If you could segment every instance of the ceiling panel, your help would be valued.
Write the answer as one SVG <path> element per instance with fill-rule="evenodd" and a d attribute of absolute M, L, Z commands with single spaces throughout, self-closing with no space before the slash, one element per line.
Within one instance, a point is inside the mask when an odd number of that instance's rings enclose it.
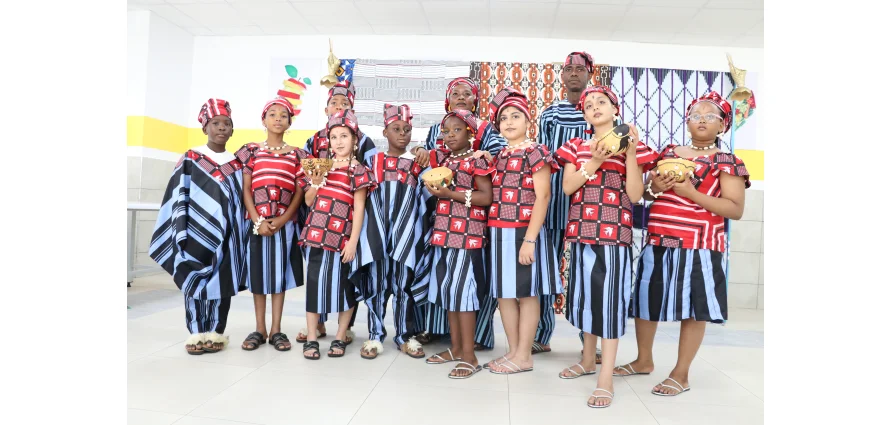
<path fill-rule="evenodd" d="M 235 10 L 233 6 L 227 3 L 197 3 L 195 4 L 185 4 L 175 5 L 176 8 L 204 26 L 217 33 L 216 28 L 229 28 L 247 26 L 252 23 Z"/>
<path fill-rule="evenodd" d="M 764 21 L 763 0 L 127 0 L 128 9 L 146 9 L 195 35 L 205 36 L 234 34 L 243 35 L 360 34 L 504 36 L 668 43 L 687 45 L 727 45 L 763 48 Z"/>

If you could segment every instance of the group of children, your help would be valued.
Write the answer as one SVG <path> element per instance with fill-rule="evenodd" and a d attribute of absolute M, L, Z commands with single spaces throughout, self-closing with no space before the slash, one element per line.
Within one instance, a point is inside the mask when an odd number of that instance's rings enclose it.
<path fill-rule="evenodd" d="M 386 307 L 391 296 L 396 347 L 413 358 L 424 358 L 423 344 L 449 333 L 451 347 L 426 359 L 429 364 L 456 363 L 448 378 L 469 379 L 484 368 L 499 375 L 533 371 L 533 354 L 547 352 L 555 323 L 554 298 L 565 296 L 567 321 L 579 329 L 583 345 L 581 361 L 558 374 L 561 379 L 576 379 L 603 369 L 588 405 L 597 409 L 612 405 L 612 376 L 648 375 L 654 368 L 652 345 L 658 321 L 682 321 L 678 362 L 671 375 L 651 391 L 660 396 L 675 396 L 689 390 L 688 371 L 709 322 L 720 323 L 727 319 L 724 219 L 740 219 L 749 178 L 741 159 L 720 149 L 721 136 L 731 125 L 731 105 L 713 91 L 690 103 L 686 113 L 690 143 L 656 152 L 644 143 L 633 125 L 622 126 L 619 99 L 607 86 L 588 86 L 595 62 L 587 52 L 574 52 L 567 56 L 561 76 L 568 97 L 546 109 L 540 117 L 539 141 L 528 139 L 531 116 L 527 97 L 513 88 L 505 88 L 492 99 L 489 117 L 478 116 L 478 86 L 466 77 L 448 84 L 443 120 L 431 128 L 425 144 L 411 149 L 412 115 L 408 105 L 384 105 L 386 152 L 378 152 L 353 115 L 354 87 L 346 81 L 329 90 L 326 126 L 298 149 L 283 142 L 295 112 L 287 101 L 275 98 L 264 106 L 261 116 L 267 140 L 245 145 L 233 155 L 224 148 L 234 129 L 229 102 L 210 98 L 197 117 L 209 139 L 207 145 L 188 150 L 177 165 L 164 196 L 149 253 L 172 277 L 185 296 L 189 354 L 215 353 L 226 346 L 225 327 L 232 296 L 245 289 L 253 293 L 257 327 L 242 343 L 243 350 L 255 350 L 268 341 L 277 351 L 291 350 L 290 339 L 280 330 L 285 291 L 306 284 L 306 327 L 297 335 L 305 358 L 318 361 L 328 313 L 338 313 L 338 329 L 326 356 L 342 357 L 355 337 L 351 331 L 358 302 L 367 305 L 369 336 L 360 349 L 361 358 L 375 359 L 384 349 Z M 633 204 L 652 200 L 645 242 L 632 286 Z M 508 343 L 505 355 L 481 365 L 474 352 L 494 346 L 493 313 L 499 309 Z M 631 364 L 615 366 L 619 338 L 626 333 L 627 317 L 634 317 L 639 356 Z M 661 160 L 678 158 L 693 162 L 694 170 L 684 180 L 655 171 Z M 328 170 L 303 168 L 302 159 L 327 157 L 334 165 Z M 627 144 L 615 150 L 600 142 L 607 136 Z M 266 326 L 266 296 L 272 294 L 272 324 Z M 602 338 L 602 356 L 597 351 L 597 339 Z"/>

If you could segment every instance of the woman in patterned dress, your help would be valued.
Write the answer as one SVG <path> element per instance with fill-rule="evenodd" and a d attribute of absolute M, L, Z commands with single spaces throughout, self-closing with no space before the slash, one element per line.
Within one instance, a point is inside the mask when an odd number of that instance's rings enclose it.
<path fill-rule="evenodd" d="M 242 345 L 243 350 L 253 351 L 266 342 L 266 295 L 272 294 L 272 320 L 269 342 L 278 352 L 291 350 L 291 343 L 281 329 L 285 292 L 303 284 L 303 264 L 299 248 L 294 241 L 299 229 L 296 223 L 296 213 L 303 197 L 303 191 L 296 182 L 302 171 L 301 160 L 307 157 L 305 152 L 284 142 L 283 137 L 291 125 L 295 110 L 287 100 L 276 98 L 265 105 L 261 116 L 268 137 L 262 144 L 250 143 L 239 149 L 237 156 L 246 158 L 244 170 L 244 204 L 253 228 L 247 232 L 247 258 L 246 285 L 254 295 L 256 331 L 249 334 Z"/>
<path fill-rule="evenodd" d="M 727 319 L 726 240 L 725 219 L 739 220 L 743 214 L 745 189 L 750 187 L 749 175 L 741 158 L 720 149 L 721 137 L 731 129 L 731 104 L 715 92 L 710 92 L 690 103 L 686 112 L 687 128 L 692 141 L 687 146 L 667 145 L 660 154 L 659 159 L 681 158 L 694 161 L 694 174 L 680 183 L 669 177 L 651 172 L 645 198 L 652 201 L 645 244 L 639 259 L 636 284 L 633 295 L 631 316 L 635 318 L 635 330 L 638 349 L 637 360 L 614 369 L 616 376 L 647 375 L 654 371 L 653 342 L 659 322 L 681 322 L 677 363 L 667 378 L 653 388 L 652 393 L 661 396 L 676 396 L 690 390 L 688 377 L 690 366 L 703 339 L 707 323 L 724 323 Z"/>
<path fill-rule="evenodd" d="M 596 372 L 596 338 L 602 338 L 602 369 L 611 371 L 615 363 L 619 338 L 625 334 L 631 286 L 632 205 L 640 200 L 643 192 L 642 168 L 655 159 L 658 155 L 639 139 L 636 129 L 631 127 L 626 153 L 613 154 L 595 143 L 615 128 L 620 110 L 617 97 L 607 86 L 592 86 L 583 91 L 578 107 L 583 111 L 585 119 L 593 128 L 591 139 L 573 138 L 557 151 L 557 159 L 565 167 L 563 189 L 571 201 L 565 235 L 566 247 L 569 252 L 566 297 L 566 319 L 584 333 L 584 348 L 581 362 L 563 370 L 559 375 L 561 379 L 574 379 Z M 614 390 L 611 372 L 599 375 L 596 388 L 588 401 L 588 407 L 603 408 L 611 406 Z"/>

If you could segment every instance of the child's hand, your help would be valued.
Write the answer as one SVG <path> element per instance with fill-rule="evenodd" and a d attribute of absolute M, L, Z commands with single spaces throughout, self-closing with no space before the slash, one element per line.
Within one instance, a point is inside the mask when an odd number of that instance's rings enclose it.
<path fill-rule="evenodd" d="M 347 242 L 347 243 L 341 252 L 341 263 L 348 263 L 352 261 L 355 257 L 356 249 L 357 251 L 357 246 L 351 242 Z"/>
<path fill-rule="evenodd" d="M 325 175 L 317 171 L 315 172 L 307 171 L 307 175 L 312 183 L 312 184 L 317 185 L 316 186 L 321 184 L 324 180 L 325 179 Z"/>
<path fill-rule="evenodd" d="M 287 223 L 281 217 L 277 217 L 275 218 L 265 222 L 270 224 L 269 225 L 272 234 L 276 233 Z"/>
<path fill-rule="evenodd" d="M 425 149 L 421 147 L 417 147 L 414 152 L 415 157 L 414 161 L 421 167 L 426 167 L 429 165 L 430 157 L 429 152 Z"/>
<path fill-rule="evenodd" d="M 660 175 L 655 173 L 655 171 L 650 171 L 649 175 L 649 179 L 652 183 L 651 189 L 655 194 L 667 191 L 672 189 L 676 182 L 674 178 L 667 175 Z"/>
<path fill-rule="evenodd" d="M 535 244 L 523 242 L 519 252 L 519 263 L 522 265 L 531 265 L 535 260 L 534 256 L 534 252 Z"/>
<path fill-rule="evenodd" d="M 448 193 L 451 191 L 446 186 L 434 185 L 426 182 L 424 183 L 431 194 L 439 198 L 444 198 L 448 197 Z"/>
<path fill-rule="evenodd" d="M 697 191 L 688 178 L 681 183 L 675 183 L 672 187 L 673 191 L 678 195 L 683 197 L 689 199 L 693 196 L 693 193 Z"/>
<path fill-rule="evenodd" d="M 614 154 L 609 152 L 604 146 L 596 146 L 592 151 L 592 157 L 593 157 L 592 161 L 595 161 L 601 164 L 607 159 L 613 156 Z"/>
<path fill-rule="evenodd" d="M 475 151 L 472 156 L 475 158 L 484 158 L 488 161 L 491 162 L 493 157 L 490 152 L 482 150 L 478 150 L 480 151 Z"/>
<path fill-rule="evenodd" d="M 274 232 L 271 226 L 270 221 L 266 220 L 264 220 L 261 224 L 259 229 L 258 231 L 261 236 L 273 236 Z"/>

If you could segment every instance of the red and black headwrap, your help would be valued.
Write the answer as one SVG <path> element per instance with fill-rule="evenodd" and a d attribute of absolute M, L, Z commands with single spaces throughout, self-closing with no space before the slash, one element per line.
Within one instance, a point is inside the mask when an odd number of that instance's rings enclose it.
<path fill-rule="evenodd" d="M 267 113 L 271 106 L 275 105 L 279 105 L 284 107 L 288 112 L 289 116 L 288 123 L 291 123 L 292 117 L 296 114 L 292 104 L 283 98 L 279 97 L 267 102 L 262 111 L 261 120 L 264 120 Z"/>
<path fill-rule="evenodd" d="M 589 53 L 581 51 L 583 52 L 573 52 L 568 55 L 565 60 L 564 66 L 569 65 L 584 65 L 589 73 L 593 73 L 593 69 L 595 65 L 594 59 Z"/>
<path fill-rule="evenodd" d="M 460 77 L 450 81 L 446 89 L 445 108 L 446 112 L 451 112 L 450 103 L 450 96 L 456 85 L 463 84 L 469 86 L 472 92 L 474 98 L 473 101 L 473 112 L 477 111 L 479 104 L 479 96 L 478 98 L 479 88 L 477 84 L 468 78 Z"/>
<path fill-rule="evenodd" d="M 344 126 L 350 129 L 356 137 L 358 137 L 359 131 L 358 122 L 356 117 L 352 110 L 343 110 L 335 113 L 330 117 L 326 126 L 329 135 L 332 128 L 340 126 Z"/>
<path fill-rule="evenodd" d="M 211 98 L 203 104 L 198 116 L 198 120 L 203 129 L 213 117 L 221 115 L 228 116 L 231 120 L 231 108 L 229 102 L 224 100 Z"/>
<path fill-rule="evenodd" d="M 404 104 L 398 106 L 389 104 L 384 104 L 384 128 L 395 121 L 400 120 L 404 121 L 411 125 L 411 120 L 413 116 L 408 105 Z"/>
<path fill-rule="evenodd" d="M 351 81 L 347 80 L 339 82 L 330 89 L 328 95 L 328 102 L 330 102 L 331 98 L 336 95 L 341 95 L 346 96 L 352 108 L 354 107 L 355 93 L 355 88 Z"/>
<path fill-rule="evenodd" d="M 478 132 L 481 122 L 472 112 L 464 110 L 455 110 L 447 113 L 443 118 L 441 122 L 441 126 L 444 127 L 447 119 L 451 117 L 456 117 L 460 119 L 468 125 L 469 131 L 475 134 Z"/>
<path fill-rule="evenodd" d="M 686 109 L 686 118 L 688 118 L 693 107 L 700 102 L 708 102 L 717 106 L 724 114 L 724 133 L 730 130 L 732 119 L 732 105 L 724 99 L 715 91 L 710 91 L 701 97 L 692 101 Z"/>
<path fill-rule="evenodd" d="M 583 105 L 585 100 L 590 94 L 595 93 L 602 93 L 606 95 L 610 100 L 612 104 L 616 107 L 617 111 L 616 115 L 620 115 L 620 105 L 618 101 L 617 95 L 607 86 L 596 85 L 586 88 L 582 93 L 578 105 L 575 106 L 577 110 L 583 111 Z"/>
<path fill-rule="evenodd" d="M 511 106 L 516 107 L 525 115 L 527 119 L 531 120 L 531 115 L 529 110 L 527 97 L 521 92 L 511 87 L 504 87 L 492 100 L 489 107 L 491 114 L 489 122 L 493 124 L 496 130 L 500 131 L 499 126 L 499 117 L 501 109 Z"/>

